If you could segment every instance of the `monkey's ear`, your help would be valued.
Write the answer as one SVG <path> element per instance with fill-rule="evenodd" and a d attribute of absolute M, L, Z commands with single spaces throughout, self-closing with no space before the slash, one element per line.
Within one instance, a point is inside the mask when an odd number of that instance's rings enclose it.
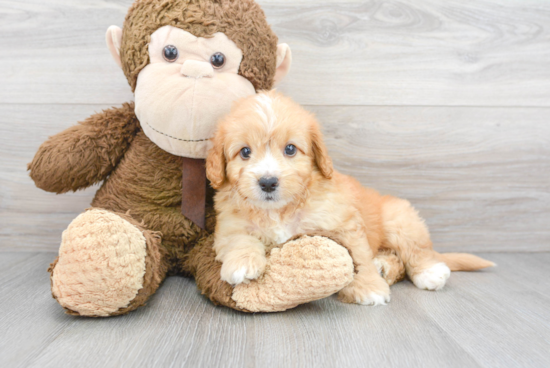
<path fill-rule="evenodd" d="M 274 79 L 274 84 L 275 86 L 281 82 L 288 73 L 290 69 L 292 61 L 292 56 L 290 48 L 286 43 L 278 44 L 277 51 L 276 71 Z"/>
<path fill-rule="evenodd" d="M 120 56 L 120 50 L 122 38 L 122 28 L 115 26 L 110 26 L 106 33 L 106 39 L 107 45 L 112 56 L 115 61 L 119 67 L 122 67 L 122 64 Z"/>

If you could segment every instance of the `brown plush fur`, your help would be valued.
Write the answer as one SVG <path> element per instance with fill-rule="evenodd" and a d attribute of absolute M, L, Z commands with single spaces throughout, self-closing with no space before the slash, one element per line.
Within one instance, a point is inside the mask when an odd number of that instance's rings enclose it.
<path fill-rule="evenodd" d="M 218 267 L 211 249 L 211 238 L 215 220 L 212 207 L 212 192 L 208 193 L 206 230 L 201 230 L 181 214 L 181 175 L 182 159 L 163 151 L 145 136 L 135 115 L 133 102 L 118 108 L 113 108 L 94 115 L 77 125 L 48 139 L 39 149 L 28 168 L 31 177 L 40 189 L 57 193 L 75 191 L 103 181 L 91 205 L 114 212 L 141 228 L 147 240 L 146 274 L 143 288 L 131 304 L 114 314 L 122 314 L 143 305 L 167 274 L 194 275 L 203 291 L 213 302 L 235 308 L 235 303 L 231 298 L 232 288 L 220 280 L 219 273 L 211 272 Z M 244 53 L 239 74 L 251 81 L 256 89 L 270 89 L 275 73 L 277 38 L 270 28 L 260 7 L 252 0 L 215 0 L 211 1 L 185 0 L 137 0 L 130 9 L 124 23 L 121 50 L 122 67 L 132 89 L 135 89 L 138 74 L 149 63 L 148 46 L 151 34 L 162 26 L 171 25 L 190 32 L 199 37 L 208 37 L 217 32 L 224 32 Z M 50 273 L 55 272 L 56 261 L 50 267 Z"/>
<path fill-rule="evenodd" d="M 167 274 L 195 275 L 199 287 L 204 287 L 203 291 L 213 302 L 235 308 L 235 302 L 231 300 L 231 286 L 220 281 L 219 274 L 210 272 L 218 266 L 211 251 L 211 235 L 215 225 L 215 218 L 212 207 L 212 188 L 208 194 L 206 230 L 201 230 L 181 214 L 181 158 L 163 151 L 144 135 L 135 116 L 132 103 L 119 108 L 113 108 L 94 115 L 79 124 L 51 138 L 40 147 L 29 167 L 31 177 L 39 188 L 52 192 L 62 193 L 87 187 L 101 180 L 105 180 L 92 202 L 93 207 L 106 209 L 116 213 L 141 229 L 146 237 L 148 246 L 147 270 L 143 288 L 132 303 L 115 314 L 122 314 L 141 306 L 154 292 Z M 193 256 L 189 258 L 189 251 L 195 248 Z M 55 261 L 50 268 L 50 272 L 54 273 Z M 162 234 L 162 242 L 158 236 L 154 234 Z M 66 310 L 71 314 L 79 314 L 73 311 Z M 122 148 L 128 149 L 121 153 Z"/>
<path fill-rule="evenodd" d="M 215 303 L 238 309 L 231 297 L 233 288 L 220 280 L 219 265 L 212 250 L 212 235 L 215 225 L 211 190 L 208 194 L 206 230 L 202 230 L 181 214 L 182 158 L 163 151 L 144 135 L 134 111 L 134 103 L 128 103 L 119 108 L 113 108 L 94 115 L 82 122 L 50 138 L 41 146 L 28 167 L 31 177 L 39 188 L 50 192 L 61 193 L 78 190 L 104 181 L 93 200 L 92 206 L 114 212 L 142 230 L 147 240 L 146 274 L 143 288 L 131 303 L 113 314 L 122 314 L 143 305 L 154 292 L 167 274 L 193 275 L 203 293 Z M 259 6 L 253 0 L 137 0 L 130 9 L 124 25 L 121 52 L 123 70 L 133 90 L 139 73 L 149 62 L 147 48 L 151 34 L 160 27 L 170 25 L 186 30 L 197 36 L 209 36 L 216 32 L 224 32 L 243 52 L 240 74 L 251 81 L 256 89 L 269 89 L 272 85 L 275 72 L 277 38 L 270 29 Z M 55 273 L 56 261 L 50 267 L 51 274 Z M 73 315 L 79 312 L 67 310 Z"/>
<path fill-rule="evenodd" d="M 149 62 L 148 47 L 150 36 L 154 31 L 163 26 L 170 25 L 187 31 L 198 37 L 208 37 L 217 32 L 223 33 L 239 47 L 243 53 L 239 74 L 249 80 L 257 90 L 272 88 L 276 65 L 277 38 L 265 20 L 265 16 L 262 9 L 252 0 L 216 0 L 212 1 L 194 0 L 175 1 L 157 0 L 137 0 L 129 11 L 124 24 L 122 42 L 120 53 L 124 72 L 133 90 L 135 89 L 138 74 Z"/>
<path fill-rule="evenodd" d="M 38 188 L 58 194 L 76 190 L 90 186 L 105 179 L 116 167 L 130 145 L 140 127 L 134 112 L 134 103 L 128 103 L 119 108 L 106 110 L 101 113 L 93 115 L 78 125 L 70 128 L 50 138 L 42 144 L 33 160 L 28 166 L 31 176 Z"/>

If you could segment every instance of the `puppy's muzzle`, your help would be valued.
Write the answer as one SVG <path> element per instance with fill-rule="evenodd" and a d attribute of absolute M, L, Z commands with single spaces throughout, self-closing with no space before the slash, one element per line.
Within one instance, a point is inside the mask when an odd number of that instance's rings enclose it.
<path fill-rule="evenodd" d="M 259 179 L 259 184 L 263 192 L 270 193 L 276 190 L 279 184 L 278 182 L 278 178 L 274 177 L 263 177 Z"/>

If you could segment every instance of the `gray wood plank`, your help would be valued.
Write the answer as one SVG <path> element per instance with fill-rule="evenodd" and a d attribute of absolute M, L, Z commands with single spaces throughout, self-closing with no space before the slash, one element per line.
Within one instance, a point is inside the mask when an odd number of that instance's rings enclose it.
<path fill-rule="evenodd" d="M 158 367 L 179 366 L 183 367 L 208 366 L 232 367 L 241 366 L 246 359 L 245 343 L 246 337 L 246 325 L 252 322 L 245 315 L 215 307 L 199 295 L 192 280 L 177 277 L 169 278 L 146 307 L 125 316 L 103 319 L 78 319 L 59 336 L 43 349 L 39 355 L 25 362 L 29 367 L 55 367 L 60 365 L 90 367 Z M 72 352 L 66 362 L 67 351 Z M 200 365 L 195 365 L 194 361 L 199 361 Z"/>
<path fill-rule="evenodd" d="M 198 293 L 192 280 L 178 277 L 168 278 L 147 306 L 125 316 L 103 319 L 90 319 L 67 316 L 50 296 L 48 275 L 44 271 L 55 254 L 47 253 L 0 253 L 0 292 L 4 296 L 0 302 L 0 366 L 13 367 L 150 367 L 154 366 L 203 367 L 257 367 L 274 366 L 297 367 L 419 367 L 545 367 L 550 363 L 548 317 L 548 292 L 532 292 L 533 275 L 547 280 L 549 271 L 544 261 L 550 259 L 549 253 L 531 254 L 480 254 L 500 262 L 500 268 L 475 273 L 453 273 L 447 287 L 439 292 L 428 292 L 416 289 L 408 280 L 392 287 L 392 300 L 388 306 L 375 308 L 341 304 L 333 297 L 278 314 L 241 314 L 228 309 L 214 306 Z M 522 259 L 532 266 L 528 269 L 521 263 L 515 268 L 516 259 Z"/>
<path fill-rule="evenodd" d="M 474 360 L 463 351 L 426 315 L 413 308 L 408 308 L 399 291 L 388 308 L 368 308 L 341 304 L 333 298 L 318 302 L 281 314 L 246 315 L 212 305 L 198 294 L 191 280 L 176 277 L 168 279 L 148 306 L 126 316 L 107 319 L 86 319 L 63 316 L 59 307 L 36 310 L 15 292 L 12 303 L 1 306 L 10 312 L 0 322 L 1 327 L 9 325 L 7 329 L 1 329 L 5 345 L 0 358 L 11 366 L 49 367 L 78 366 L 86 367 L 155 366 L 224 367 L 249 366 L 331 367 L 340 362 L 352 367 L 405 366 L 411 367 L 420 365 L 445 367 L 477 366 Z M 6 293 L 18 289 L 27 270 L 37 268 L 33 262 L 26 269 L 18 266 L 16 274 L 9 274 L 14 283 L 4 283 L 2 292 Z M 49 295 L 49 290 L 43 290 L 48 276 L 32 274 L 33 281 L 25 286 L 41 286 L 25 298 L 36 298 L 39 292 Z M 26 339 L 32 322 L 32 332 L 46 339 L 32 338 L 29 344 Z M 43 263 L 49 262 L 48 253 L 33 257 Z M 406 334 L 399 331 L 404 322 L 412 321 Z M 35 317 L 43 322 L 26 319 L 33 308 Z M 433 339 L 436 349 L 424 343 L 423 339 Z M 11 346 L 16 344 L 22 347 L 16 351 Z M 17 300 L 24 303 L 18 307 L 14 305 Z"/>
<path fill-rule="evenodd" d="M 51 297 L 49 276 L 46 271 L 49 263 L 55 259 L 55 254 L 49 253 L 2 253 L 0 257 L 2 266 L 0 270 L 0 292 L 2 296 L 0 303 L 0 367 L 26 367 L 25 360 L 37 355 L 49 344 L 58 337 L 65 327 L 77 321 L 63 314 L 59 307 Z"/>
<path fill-rule="evenodd" d="M 407 298 L 403 298 L 403 290 L 413 287 L 408 282 L 392 286 L 392 300 L 386 307 L 371 307 L 343 304 L 333 297 L 302 308 L 276 315 L 260 315 L 256 317 L 256 339 L 255 356 L 259 366 L 267 366 L 277 361 L 277 366 L 286 367 L 294 366 L 309 367 L 478 367 L 475 357 L 471 356 L 456 343 L 451 335 L 445 333 L 433 320 L 430 316 L 411 304 Z"/>
<path fill-rule="evenodd" d="M 550 106 L 550 48 L 549 44 L 550 3 L 543 0 L 497 0 L 462 1 L 404 0 L 400 1 L 314 0 L 287 1 L 283 0 L 259 0 L 281 41 L 289 43 L 293 49 L 294 65 L 288 79 L 280 88 L 302 103 L 317 105 L 397 105 Z M 0 103 L 123 103 L 132 97 L 124 75 L 111 60 L 105 45 L 104 34 L 109 25 L 121 25 L 131 0 L 104 1 L 36 0 L 1 0 L 2 23 L 0 29 L 0 83 L 5 87 L 0 90 Z"/>
<path fill-rule="evenodd" d="M 494 253 L 486 255 L 497 264 L 499 269 L 503 268 L 507 271 L 501 273 L 502 278 L 513 281 L 522 280 L 526 280 L 524 286 L 528 289 L 532 290 L 546 297 L 550 298 L 550 284 L 544 274 L 539 271 L 542 269 L 546 269 L 550 263 L 550 253 L 540 253 L 533 257 L 532 255 L 519 253 L 511 257 L 506 254 Z M 548 310 L 549 303 L 545 305 L 545 309 Z M 546 321 L 550 324 L 550 319 Z"/>
<path fill-rule="evenodd" d="M 550 126 L 547 122 L 549 108 L 384 107 L 328 107 L 312 106 L 313 110 L 323 124 L 328 147 L 338 169 L 383 192 L 407 198 L 418 208 L 430 227 L 436 248 L 447 251 L 533 251 L 550 250 L 550 185 L 547 178 L 550 167 Z M 3 225 L 0 229 L 0 250 L 57 250 L 61 234 L 71 220 L 88 207 L 97 187 L 75 193 L 57 196 L 35 188 L 26 171 L 26 165 L 32 158 L 37 148 L 45 139 L 108 105 L 0 105 L 0 220 Z M 19 129 L 12 129 L 14 120 Z"/>
<path fill-rule="evenodd" d="M 547 367 L 550 363 L 550 309 L 550 295 L 543 295 L 527 287 L 533 282 L 528 276 L 510 278 L 515 269 L 501 266 L 480 272 L 464 273 L 453 273 L 443 291 L 420 293 L 410 288 L 402 290 L 406 298 L 419 306 L 438 323 L 441 328 L 453 337 L 457 343 L 484 367 Z M 509 261 L 514 259 L 518 254 L 502 254 L 497 257 L 501 262 L 504 258 Z M 535 273 L 547 279 L 547 269 L 538 266 Z M 530 259 L 538 258 L 537 253 L 524 256 Z M 492 260 L 493 253 L 488 253 L 481 255 Z"/>
<path fill-rule="evenodd" d="M 18 264 L 25 262 L 30 258 L 34 256 L 36 252 L 3 252 L 0 258 L 0 275 L 4 271 L 10 269 Z"/>

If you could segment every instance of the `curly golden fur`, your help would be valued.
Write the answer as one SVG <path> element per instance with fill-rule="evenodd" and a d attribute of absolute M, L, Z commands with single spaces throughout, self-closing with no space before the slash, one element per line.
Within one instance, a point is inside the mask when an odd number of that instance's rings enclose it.
<path fill-rule="evenodd" d="M 266 250 L 285 242 L 297 234 L 325 231 L 337 234 L 339 240 L 348 248 L 356 266 L 357 273 L 352 283 L 338 293 L 342 301 L 371 305 L 384 304 L 389 300 L 390 292 L 388 284 L 379 273 L 378 266 L 373 261 L 381 246 L 396 251 L 405 264 L 408 274 L 418 287 L 434 290 L 443 287 L 450 273 L 449 269 L 442 261 L 442 256 L 433 250 L 427 227 L 409 202 L 390 196 L 383 196 L 373 189 L 364 187 L 355 179 L 334 171 L 317 122 L 313 115 L 281 94 L 271 91 L 247 98 L 237 103 L 230 114 L 221 121 L 214 139 L 214 146 L 207 160 L 207 175 L 219 191 L 215 196 L 217 219 L 214 248 L 218 258 L 222 263 L 221 278 L 230 283 L 237 284 L 257 278 L 262 274 L 266 263 L 265 256 Z M 470 269 L 490 266 L 491 263 L 472 256 L 458 255 L 463 259 L 468 256 Z"/>

